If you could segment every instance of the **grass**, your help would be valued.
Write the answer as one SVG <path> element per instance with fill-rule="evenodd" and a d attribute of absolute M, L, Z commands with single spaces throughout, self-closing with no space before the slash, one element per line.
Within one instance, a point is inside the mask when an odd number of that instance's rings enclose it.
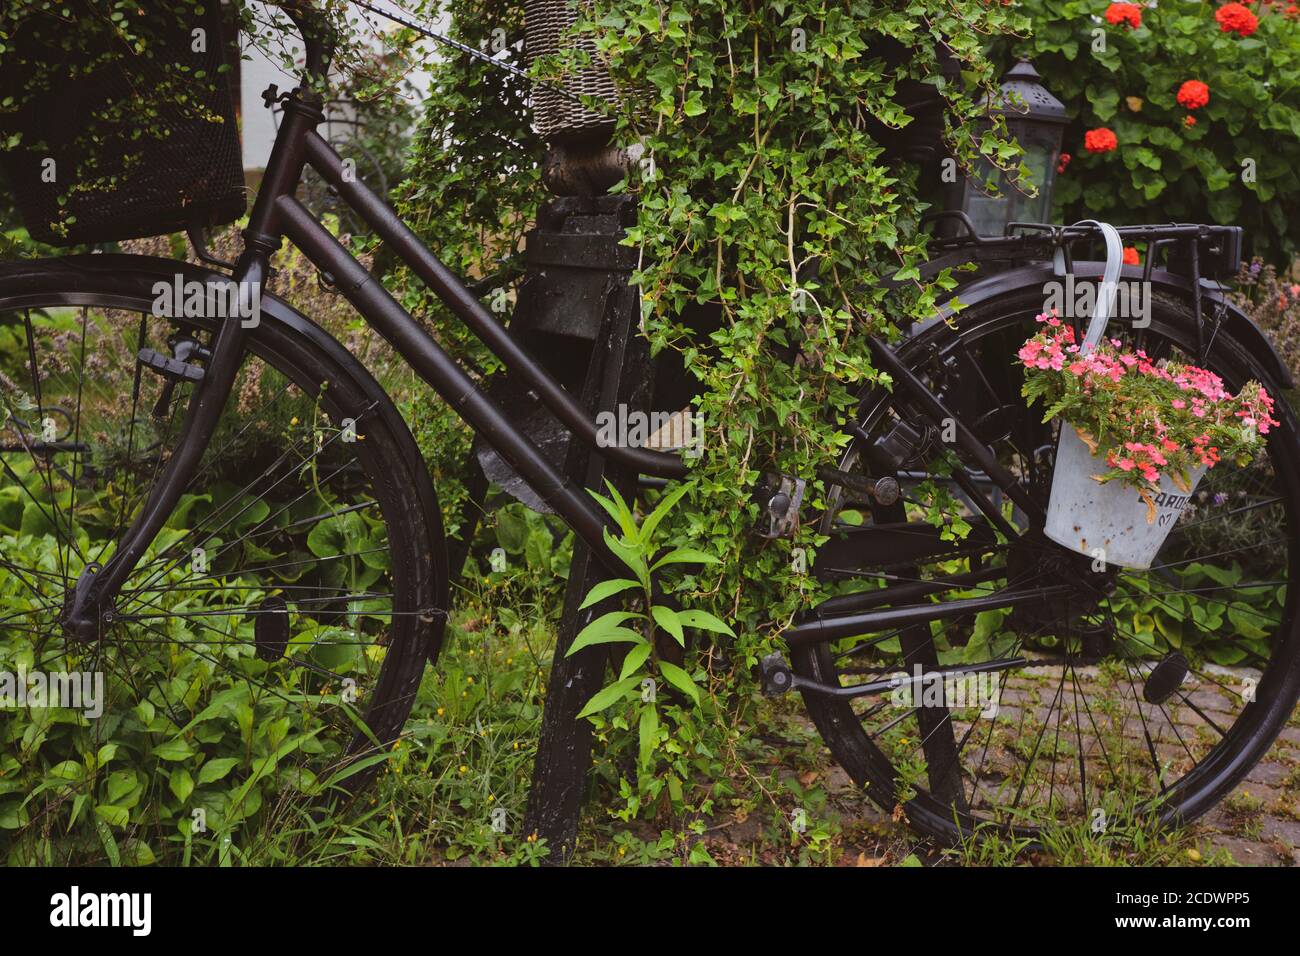
<path fill-rule="evenodd" d="M 497 581 L 490 575 L 464 596 L 438 667 L 426 674 L 416 708 L 386 772 L 358 803 L 321 821 L 288 806 L 269 816 L 238 852 L 247 863 L 410 865 L 527 865 L 545 860 L 549 850 L 522 829 L 545 692 L 545 678 L 553 645 L 556 612 L 524 577 Z M 647 819 L 620 821 L 612 809 L 620 804 L 608 779 L 615 770 L 596 746 L 593 789 L 585 806 L 573 860 L 574 865 L 959 866 L 1187 866 L 1232 864 L 1231 855 L 1209 845 L 1206 832 L 1194 829 L 1160 832 L 1141 822 L 1117 823 L 1098 833 L 1087 823 L 1047 831 L 1038 846 L 992 837 L 944 849 L 913 835 L 902 816 L 880 811 L 833 765 L 795 697 L 759 702 L 742 734 L 712 812 L 658 813 Z M 1225 803 L 1242 835 L 1258 828 L 1262 802 L 1241 791 Z"/>

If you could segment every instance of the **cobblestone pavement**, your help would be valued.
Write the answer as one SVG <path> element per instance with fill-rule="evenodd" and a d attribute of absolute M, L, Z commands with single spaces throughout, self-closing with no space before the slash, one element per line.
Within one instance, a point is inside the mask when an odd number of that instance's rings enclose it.
<path fill-rule="evenodd" d="M 1224 854 L 1240 865 L 1300 866 L 1300 707 L 1270 749 L 1232 793 L 1192 826 L 1189 835 L 1202 858 L 1212 862 L 1226 862 Z M 1166 708 L 1164 728 L 1158 727 L 1159 719 L 1148 714 L 1161 756 L 1171 760 L 1180 775 L 1191 763 L 1176 766 L 1185 753 L 1178 750 L 1174 738 L 1180 734 L 1196 749 L 1211 737 L 1208 725 L 1229 727 L 1242 702 L 1229 690 L 1258 675 L 1256 670 L 1210 666 L 1199 681 L 1186 685 L 1186 704 Z M 856 793 L 856 788 L 842 769 L 829 761 L 818 776 L 832 798 L 866 825 L 883 833 L 892 831 L 895 842 L 908 840 L 907 834 L 884 813 Z M 1002 719 L 1014 719 L 1022 711 L 1040 720 L 1048 711 L 1042 706 L 1044 680 L 1036 682 L 1014 682 L 1004 691 Z M 1080 669 L 1081 687 L 1085 695 L 1097 673 Z M 1123 736 L 1134 737 L 1142 731 L 1130 714 Z M 1048 691 L 1055 689 L 1055 679 L 1047 674 Z M 1085 739 L 1085 750 L 1092 751 L 1094 746 Z"/>
<path fill-rule="evenodd" d="M 1267 755 L 1229 796 L 1196 824 L 1196 831 L 1208 847 L 1225 850 L 1238 863 L 1245 865 L 1300 865 L 1300 727 L 1294 714 L 1290 725 L 1284 728 Z"/>

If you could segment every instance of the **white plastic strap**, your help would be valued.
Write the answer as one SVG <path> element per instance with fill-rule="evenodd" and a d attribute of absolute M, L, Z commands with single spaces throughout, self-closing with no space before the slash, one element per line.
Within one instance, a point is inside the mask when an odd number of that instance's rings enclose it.
<path fill-rule="evenodd" d="M 1074 225 L 1095 225 L 1102 232 L 1106 245 L 1106 260 L 1101 283 L 1091 319 L 1080 352 L 1082 356 L 1092 351 L 1103 338 L 1109 318 L 1112 313 L 1118 290 L 1117 282 L 1123 265 L 1123 244 L 1117 230 L 1110 224 L 1094 220 L 1083 220 Z"/>

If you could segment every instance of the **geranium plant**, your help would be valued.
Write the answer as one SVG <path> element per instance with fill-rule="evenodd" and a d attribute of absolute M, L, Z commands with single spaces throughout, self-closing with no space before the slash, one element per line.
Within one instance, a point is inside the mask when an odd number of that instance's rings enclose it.
<path fill-rule="evenodd" d="M 1108 469 L 1095 477 L 1102 482 L 1119 481 L 1136 489 L 1150 507 L 1164 475 L 1185 493 L 1191 490 L 1193 472 L 1203 466 L 1209 469 L 1225 458 L 1244 467 L 1262 447 L 1270 428 L 1279 423 L 1272 417 L 1274 401 L 1257 381 L 1247 382 L 1234 396 L 1217 374 L 1192 365 L 1150 358 L 1142 349 L 1125 349 L 1118 339 L 1103 340 L 1091 351 L 1083 355 L 1073 327 L 1051 313 L 1037 316 L 1044 328 L 1025 342 L 1018 355 L 1025 368 L 1024 397 L 1044 403 L 1044 422 L 1058 417 L 1073 426 L 1095 456 L 1102 456 Z"/>
<path fill-rule="evenodd" d="M 1294 94 L 1300 78 L 1300 8 L 1289 2 L 1243 4 L 1221 0 L 1160 0 L 1159 4 L 1077 0 L 1021 0 L 1014 8 L 1032 19 L 1030 34 L 1001 40 L 996 44 L 1007 66 L 1023 57 L 1031 58 L 1051 92 L 1065 103 L 1071 120 L 1064 133 L 1063 149 L 1074 156 L 1067 172 L 1055 178 L 1055 222 L 1092 218 L 1115 223 L 1164 222 L 1212 222 L 1244 226 L 1249 251 L 1275 260 L 1300 242 L 1296 219 L 1284 214 L 1300 198 L 1300 106 Z"/>

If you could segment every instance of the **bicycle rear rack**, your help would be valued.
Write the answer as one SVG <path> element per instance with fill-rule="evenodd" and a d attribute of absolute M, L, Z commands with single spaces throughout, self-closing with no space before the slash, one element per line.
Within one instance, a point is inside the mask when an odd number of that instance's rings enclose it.
<path fill-rule="evenodd" d="M 1008 224 L 1006 234 L 999 236 L 982 236 L 976 233 L 974 224 L 963 211 L 950 210 L 927 215 L 922 224 L 951 219 L 965 227 L 966 233 L 955 237 L 935 239 L 929 245 L 931 252 L 944 254 L 931 261 L 950 261 L 956 253 L 963 262 L 1016 261 L 1053 259 L 1060 251 L 1064 268 L 1073 271 L 1075 243 L 1101 240 L 1102 232 L 1099 226 L 1079 224 L 1069 226 L 1045 223 L 1013 222 Z M 1241 266 L 1243 229 L 1237 226 L 1171 223 L 1122 226 L 1114 227 L 1127 246 L 1143 241 L 1148 244 L 1143 280 L 1149 280 L 1160 251 L 1177 249 L 1179 244 L 1185 244 L 1185 255 L 1166 260 L 1169 271 L 1194 278 L 1223 279 L 1233 276 Z"/>
<path fill-rule="evenodd" d="M 1146 243 L 1141 282 L 1150 282 L 1162 252 L 1167 272 L 1188 278 L 1197 331 L 1198 361 L 1203 364 L 1227 308 L 1221 296 L 1211 332 L 1207 339 L 1203 311 L 1204 282 L 1221 283 L 1237 274 L 1242 262 L 1242 227 L 1170 223 L 1114 227 L 1125 246 Z M 1079 260 L 1074 246 L 1103 239 L 1101 225 L 1010 222 L 1003 236 L 978 236 L 972 221 L 963 211 L 949 210 L 925 216 L 922 223 L 951 219 L 966 227 L 964 235 L 931 240 L 930 251 L 936 254 L 924 268 L 923 275 L 934 275 L 943 269 L 969 263 L 1016 266 L 1033 261 L 1055 261 L 1057 275 L 1073 274 Z"/>

